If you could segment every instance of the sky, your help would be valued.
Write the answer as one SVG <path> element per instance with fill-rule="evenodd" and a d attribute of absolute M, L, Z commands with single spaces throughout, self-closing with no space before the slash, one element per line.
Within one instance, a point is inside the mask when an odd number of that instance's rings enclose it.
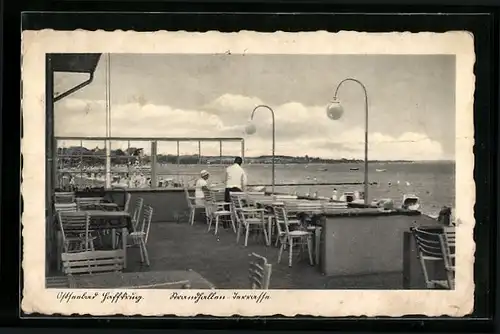
<path fill-rule="evenodd" d="M 369 158 L 380 160 L 453 160 L 455 147 L 455 57 L 451 55 L 268 55 L 110 54 L 110 83 L 111 137 L 242 137 L 245 141 L 245 156 L 271 155 L 271 113 L 264 108 L 257 110 L 253 122 L 258 130 L 254 135 L 244 133 L 253 108 L 261 103 L 269 106 L 275 111 L 276 141 L 276 155 L 308 156 L 328 158 L 362 159 L 364 155 L 364 96 L 362 88 L 352 81 L 341 85 L 338 96 L 344 108 L 344 114 L 339 120 L 333 121 L 326 117 L 326 107 L 333 97 L 337 83 L 348 77 L 358 79 L 367 87 L 369 105 Z M 106 56 L 102 56 L 91 84 L 55 104 L 55 136 L 106 136 Z M 60 93 L 87 79 L 81 74 L 55 73 L 55 93 Z M 202 148 L 203 155 L 219 155 L 219 145 L 203 143 Z M 198 152 L 197 144 L 181 143 L 181 153 L 193 154 Z M 159 153 L 175 154 L 174 143 L 159 144 Z M 236 154 L 240 147 L 238 143 L 224 144 L 224 154 Z M 125 142 L 116 142 L 114 148 L 126 148 Z M 67 142 L 65 147 L 75 143 Z"/>

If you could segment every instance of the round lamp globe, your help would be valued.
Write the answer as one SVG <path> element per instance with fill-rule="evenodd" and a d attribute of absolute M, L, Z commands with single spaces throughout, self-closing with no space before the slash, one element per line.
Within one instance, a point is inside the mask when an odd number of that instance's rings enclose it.
<path fill-rule="evenodd" d="M 330 102 L 326 110 L 328 118 L 329 118 L 333 120 L 337 120 L 341 118 L 344 112 L 343 108 L 339 100 L 335 100 L 331 102 Z"/>
<path fill-rule="evenodd" d="M 257 129 L 256 130 L 256 126 L 252 123 L 250 123 L 246 126 L 245 130 L 246 134 L 250 135 L 255 134 Z"/>

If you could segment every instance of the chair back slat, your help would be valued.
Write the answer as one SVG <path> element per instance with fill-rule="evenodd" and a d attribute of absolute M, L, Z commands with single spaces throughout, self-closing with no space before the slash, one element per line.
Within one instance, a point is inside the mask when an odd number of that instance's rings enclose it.
<path fill-rule="evenodd" d="M 54 205 L 56 213 L 57 212 L 76 212 L 77 210 L 77 204 L 75 203 L 55 203 Z"/>
<path fill-rule="evenodd" d="M 55 203 L 71 203 L 75 201 L 75 193 L 73 192 L 56 192 L 55 191 L 54 198 Z"/>
<path fill-rule="evenodd" d="M 131 195 L 132 194 L 128 193 L 127 192 L 125 201 L 124 210 L 125 212 L 129 212 L 130 205 L 131 199 Z"/>
<path fill-rule="evenodd" d="M 121 271 L 123 270 L 125 261 L 124 250 L 120 249 L 121 250 L 105 251 L 90 251 L 74 253 L 63 253 L 61 256 L 63 264 L 63 270 L 66 275 L 80 274 L 89 274 L 101 272 Z"/>
<path fill-rule="evenodd" d="M 265 192 L 246 192 L 247 195 L 254 196 L 266 196 Z"/>
<path fill-rule="evenodd" d="M 225 192 L 223 191 L 213 191 L 214 200 L 217 202 L 225 202 Z"/>
<path fill-rule="evenodd" d="M 414 229 L 414 236 L 416 241 L 417 247 L 421 255 L 421 256 L 432 257 L 440 260 L 443 256 L 440 243 L 439 234 L 425 231 L 418 229 Z"/>
<path fill-rule="evenodd" d="M 252 289 L 269 289 L 271 275 L 272 269 L 272 265 L 268 263 L 266 258 L 255 253 L 250 253 L 249 273 L 249 277 L 250 283 Z"/>
<path fill-rule="evenodd" d="M 140 230 L 142 232 L 146 235 L 144 237 L 145 239 L 145 243 L 147 243 L 148 238 L 154 211 L 152 207 L 150 206 L 146 206 L 145 205 L 144 210 L 143 218 Z"/>
<path fill-rule="evenodd" d="M 138 197 L 135 201 L 134 210 L 132 214 L 132 220 L 134 223 L 134 228 L 137 229 L 137 225 L 139 224 L 142 210 L 143 208 L 144 200 L 142 197 Z"/>

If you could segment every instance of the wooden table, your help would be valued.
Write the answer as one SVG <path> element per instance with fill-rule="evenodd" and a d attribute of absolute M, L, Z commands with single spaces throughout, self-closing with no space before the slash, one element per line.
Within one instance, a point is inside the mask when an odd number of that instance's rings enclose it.
<path fill-rule="evenodd" d="M 188 281 L 191 289 L 215 289 L 214 285 L 198 273 L 192 270 L 175 270 L 171 271 L 156 271 L 144 272 L 122 273 L 111 273 L 71 276 L 70 281 L 71 288 L 96 289 L 127 288 L 128 289 L 180 289 Z"/>
<path fill-rule="evenodd" d="M 311 215 L 318 216 L 334 212 L 337 210 L 348 208 L 346 203 L 331 202 L 318 200 L 288 199 L 276 199 L 271 196 L 250 196 L 247 198 L 250 202 L 258 206 L 265 207 L 269 207 L 275 204 L 285 205 L 284 206 L 288 214 L 292 214 L 293 216 L 302 215 Z M 271 242 L 273 221 L 270 217 L 267 222 L 268 235 L 269 237 L 268 246 Z"/>

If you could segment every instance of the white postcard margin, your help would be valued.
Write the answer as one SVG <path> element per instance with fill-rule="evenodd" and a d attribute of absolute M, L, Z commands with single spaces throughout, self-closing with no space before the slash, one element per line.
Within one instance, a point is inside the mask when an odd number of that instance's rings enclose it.
<path fill-rule="evenodd" d="M 473 147 L 474 143 L 473 104 L 475 81 L 473 70 L 475 59 L 473 35 L 466 31 L 407 33 L 378 33 L 350 32 L 329 33 L 324 31 L 291 33 L 284 32 L 266 33 L 243 31 L 236 33 L 222 33 L 214 31 L 203 33 L 179 32 L 88 31 L 78 30 L 70 32 L 44 30 L 40 31 L 24 31 L 22 35 L 23 125 L 22 153 L 24 161 L 22 191 L 24 206 L 22 221 L 24 283 L 21 309 L 27 313 L 55 314 L 130 315 L 156 316 L 170 314 L 181 316 L 209 315 L 218 316 L 238 315 L 242 316 L 301 315 L 324 316 L 400 316 L 414 314 L 430 316 L 448 315 L 457 317 L 469 314 L 473 311 L 474 286 L 473 271 L 475 244 L 473 239 L 475 191 L 473 176 L 474 162 Z M 261 303 L 233 299 L 192 301 L 170 300 L 171 290 L 135 290 L 143 299 L 138 303 L 126 300 L 116 303 L 102 303 L 98 300 L 74 300 L 69 303 L 61 303 L 57 298 L 58 292 L 71 291 L 45 288 L 45 53 L 135 53 L 173 53 L 292 54 L 446 54 L 456 55 L 456 217 L 459 224 L 457 228 L 456 273 L 456 289 L 452 291 L 346 290 L 267 290 L 269 299 Z M 235 290 L 215 290 L 220 295 L 231 296 Z M 84 290 L 70 290 L 78 294 Z M 188 290 L 194 295 L 197 290 Z"/>

